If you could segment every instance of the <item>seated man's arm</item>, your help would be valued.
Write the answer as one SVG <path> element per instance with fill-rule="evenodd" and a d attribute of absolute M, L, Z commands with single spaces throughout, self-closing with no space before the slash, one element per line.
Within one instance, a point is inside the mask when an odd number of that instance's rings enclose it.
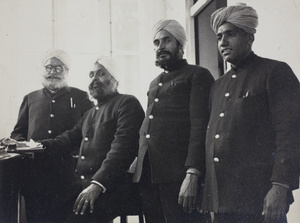
<path fill-rule="evenodd" d="M 40 140 L 40 142 L 45 148 L 45 152 L 50 155 L 55 156 L 53 155 L 58 155 L 65 154 L 69 152 L 74 148 L 76 148 L 76 146 L 79 146 L 82 139 L 82 137 L 81 128 L 84 117 L 82 117 L 72 129 L 64 132 L 53 139 L 50 139 Z"/>
<path fill-rule="evenodd" d="M 10 136 L 10 138 L 14 139 L 18 141 L 25 141 L 27 140 L 28 128 L 28 106 L 27 96 L 25 96 L 19 110 L 18 119 L 13 131 L 12 132 Z"/>

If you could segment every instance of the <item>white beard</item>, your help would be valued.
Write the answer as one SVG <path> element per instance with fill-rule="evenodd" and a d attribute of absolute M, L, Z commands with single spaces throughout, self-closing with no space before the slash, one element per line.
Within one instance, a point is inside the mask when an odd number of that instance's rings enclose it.
<path fill-rule="evenodd" d="M 45 77 L 42 83 L 43 86 L 47 89 L 51 91 L 56 91 L 64 87 L 68 86 L 67 81 L 68 80 L 64 77 L 65 78 L 58 80 L 60 79 L 46 79 Z"/>

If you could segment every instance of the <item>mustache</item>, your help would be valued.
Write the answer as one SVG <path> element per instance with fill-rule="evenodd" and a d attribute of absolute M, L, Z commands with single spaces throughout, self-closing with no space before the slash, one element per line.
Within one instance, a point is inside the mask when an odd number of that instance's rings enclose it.
<path fill-rule="evenodd" d="M 89 86 L 89 89 L 92 89 L 96 87 L 99 88 L 101 88 L 105 85 L 103 83 L 95 79 L 93 80 L 92 81 Z"/>
<path fill-rule="evenodd" d="M 171 55 L 171 52 L 170 52 L 166 50 L 161 50 L 157 51 L 157 55 L 156 53 L 157 57 L 158 57 L 162 55 L 163 54 L 167 54 Z"/>
<path fill-rule="evenodd" d="M 63 77 L 59 75 L 48 75 L 43 77 L 46 77 L 44 78 L 49 80 L 50 79 L 56 79 L 61 80 Z"/>

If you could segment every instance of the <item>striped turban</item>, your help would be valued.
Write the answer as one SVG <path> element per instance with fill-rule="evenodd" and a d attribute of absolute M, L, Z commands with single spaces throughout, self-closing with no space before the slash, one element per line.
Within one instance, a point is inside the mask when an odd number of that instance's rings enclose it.
<path fill-rule="evenodd" d="M 68 70 L 70 66 L 70 57 L 65 51 L 53 48 L 53 49 L 47 51 L 45 55 L 43 60 L 43 64 L 45 64 L 49 59 L 54 58 L 55 58 L 61 61 Z"/>
<path fill-rule="evenodd" d="M 106 70 L 113 76 L 116 81 L 118 81 L 118 67 L 115 59 L 111 57 L 107 57 L 103 56 L 104 57 L 99 57 L 96 62 L 97 63 L 98 63 L 104 67 L 105 67 Z"/>
<path fill-rule="evenodd" d="M 183 47 L 184 48 L 187 42 L 187 38 L 186 33 L 184 29 L 181 24 L 176 21 L 176 20 L 167 19 L 165 20 L 159 20 L 154 26 L 152 30 L 153 32 L 153 40 L 154 40 L 157 33 L 162 30 L 165 30 L 169 32 Z"/>
<path fill-rule="evenodd" d="M 257 33 L 256 32 L 256 28 L 258 24 L 258 16 L 256 11 L 251 7 L 241 3 L 239 4 L 234 6 L 224 7 L 219 9 L 214 12 L 211 16 L 210 24 L 214 32 L 217 33 L 218 28 L 223 24 L 226 22 L 230 23 L 234 25 L 248 33 L 253 34 Z"/>

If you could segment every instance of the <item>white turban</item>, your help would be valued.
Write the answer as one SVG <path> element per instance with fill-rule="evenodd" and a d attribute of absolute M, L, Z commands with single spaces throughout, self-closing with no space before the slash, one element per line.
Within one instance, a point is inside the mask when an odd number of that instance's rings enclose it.
<path fill-rule="evenodd" d="M 118 67 L 116 61 L 116 60 L 111 57 L 99 57 L 96 62 L 105 67 L 106 70 L 113 76 L 115 80 L 119 81 L 118 78 Z"/>
<path fill-rule="evenodd" d="M 219 9 L 214 12 L 211 16 L 210 24 L 214 32 L 217 33 L 218 28 L 223 24 L 226 22 L 230 23 L 234 25 L 248 33 L 253 34 L 257 33 L 256 32 L 256 28 L 258 24 L 258 16 L 256 11 L 251 7 L 241 3 L 234 6 L 224 7 Z"/>
<path fill-rule="evenodd" d="M 70 57 L 66 52 L 62 50 L 56 49 L 55 50 L 54 48 L 46 52 L 46 54 L 43 61 L 43 64 L 45 64 L 49 59 L 54 58 L 55 58 L 61 61 L 68 70 L 70 66 Z"/>
<path fill-rule="evenodd" d="M 162 30 L 165 30 L 169 32 L 183 47 L 184 48 L 186 44 L 187 40 L 186 32 L 185 31 L 181 24 L 176 21 L 176 20 L 167 19 L 165 20 L 159 20 L 154 26 L 152 30 L 153 30 L 153 40 L 158 32 Z"/>

